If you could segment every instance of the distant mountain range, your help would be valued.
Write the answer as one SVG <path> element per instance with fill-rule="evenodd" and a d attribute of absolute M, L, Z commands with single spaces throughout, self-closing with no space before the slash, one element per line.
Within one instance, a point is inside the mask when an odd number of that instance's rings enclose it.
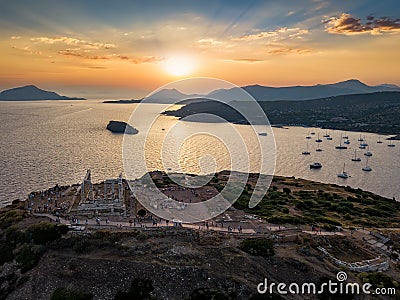
<path fill-rule="evenodd" d="M 369 86 L 359 81 L 359 80 L 353 79 L 336 83 L 323 85 L 319 84 L 311 86 L 300 86 L 278 87 L 272 87 L 256 85 L 244 86 L 242 88 L 259 101 L 293 100 L 305 100 L 322 98 L 343 95 L 380 92 L 387 91 L 400 91 L 400 86 L 385 84 L 374 86 Z M 207 95 L 210 97 L 215 97 L 228 100 L 243 100 L 243 93 L 240 92 L 240 88 L 233 88 L 231 89 L 223 89 L 214 91 Z"/>
<path fill-rule="evenodd" d="M 311 86 L 299 86 L 277 87 L 273 87 L 257 85 L 252 85 L 228 89 L 221 89 L 213 91 L 206 95 L 185 94 L 175 89 L 163 89 L 146 98 L 151 102 L 166 103 L 170 103 L 178 100 L 182 100 L 194 98 L 216 98 L 229 101 L 235 100 L 240 101 L 248 100 L 248 95 L 242 91 L 244 90 L 257 100 L 262 101 L 293 100 L 305 100 L 326 98 L 334 96 L 380 92 L 389 91 L 400 91 L 400 87 L 392 84 L 384 84 L 373 86 L 367 85 L 358 80 L 352 79 L 332 84 L 319 84 Z M 185 101 L 187 102 L 194 102 L 193 101 Z"/>
<path fill-rule="evenodd" d="M 33 85 L 24 86 L 5 90 L 0 93 L 0 100 L 18 101 L 45 100 L 85 100 L 85 98 L 69 97 L 60 95 L 54 92 L 48 91 L 43 90 Z"/>

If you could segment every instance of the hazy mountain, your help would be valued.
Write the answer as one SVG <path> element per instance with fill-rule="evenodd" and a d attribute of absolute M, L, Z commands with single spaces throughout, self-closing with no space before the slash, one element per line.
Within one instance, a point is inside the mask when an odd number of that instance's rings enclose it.
<path fill-rule="evenodd" d="M 201 97 L 201 95 L 193 94 L 189 95 L 181 92 L 176 89 L 163 89 L 145 98 L 147 100 L 145 101 L 160 103 L 172 103 L 177 101 L 181 101 L 192 98 L 196 98 Z"/>
<path fill-rule="evenodd" d="M 0 93 L 0 100 L 27 100 L 25 101 L 34 100 L 85 100 L 85 98 L 81 98 L 62 96 L 54 92 L 42 90 L 37 87 L 33 85 L 26 85 L 28 86 L 19 87 L 5 90 Z"/>
<path fill-rule="evenodd" d="M 267 86 L 253 85 L 241 87 L 259 101 L 291 100 L 305 100 L 322 98 L 343 95 L 389 91 L 400 91 L 400 86 L 385 84 L 374 86 L 369 86 L 359 81 L 359 80 L 352 79 L 346 81 L 330 84 L 323 85 L 321 84 L 310 86 L 269 87 Z M 225 89 L 215 90 L 207 95 L 212 98 L 212 97 L 229 100 L 246 100 L 246 96 L 240 88 L 234 88 L 230 89 Z"/>

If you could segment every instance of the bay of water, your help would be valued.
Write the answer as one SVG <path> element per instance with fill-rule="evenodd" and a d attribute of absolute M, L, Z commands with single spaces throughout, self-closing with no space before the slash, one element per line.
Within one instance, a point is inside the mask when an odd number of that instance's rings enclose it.
<path fill-rule="evenodd" d="M 46 189 L 56 184 L 65 185 L 81 182 L 87 168 L 91 169 L 93 180 L 98 182 L 108 178 L 115 178 L 123 171 L 122 162 L 122 135 L 114 134 L 105 129 L 109 120 L 127 121 L 137 104 L 104 104 L 97 100 L 84 101 L 41 101 L 19 102 L 0 102 L 0 205 L 4 205 L 17 198 L 24 199 L 30 191 Z M 277 157 L 275 174 L 285 176 L 293 176 L 321 182 L 358 187 L 391 198 L 400 199 L 400 142 L 394 141 L 396 148 L 387 147 L 388 141 L 382 136 L 383 144 L 377 144 L 378 135 L 374 134 L 354 132 L 344 132 L 352 142 L 347 150 L 335 149 L 343 132 L 328 130 L 333 138 L 332 142 L 323 138 L 324 130 L 316 128 L 288 127 L 290 128 L 273 128 L 277 149 Z M 181 163 L 184 170 L 191 173 L 199 173 L 198 157 L 208 153 L 214 157 L 217 170 L 230 169 L 230 163 L 226 150 L 217 139 L 192 138 L 182 149 Z M 159 156 L 159 147 L 167 131 L 159 130 L 146 147 L 146 159 L 149 170 L 161 169 L 165 167 Z M 373 172 L 365 172 L 361 170 L 365 163 L 364 150 L 359 149 L 357 140 L 361 134 L 365 136 L 373 156 L 368 160 Z M 160 116 L 158 120 L 160 128 L 169 128 L 178 121 L 174 117 Z M 312 155 L 305 156 L 300 153 L 306 149 L 306 135 L 312 131 L 316 132 L 309 141 L 309 150 Z M 347 179 L 338 179 L 337 174 L 341 172 L 345 161 L 346 171 L 352 176 Z M 190 125 L 205 129 L 223 125 L 204 123 L 195 123 Z M 320 162 L 324 166 L 319 170 L 310 170 L 309 163 Z M 319 152 L 315 151 L 317 145 L 316 140 L 318 132 L 323 141 L 319 146 L 325 151 Z M 351 162 L 355 147 L 362 162 Z M 160 104 L 145 104 L 149 106 L 148 117 L 155 118 L 151 106 Z M 248 126 L 242 125 L 234 125 L 241 132 L 246 132 Z M 138 128 L 140 133 L 140 124 L 133 124 Z"/>

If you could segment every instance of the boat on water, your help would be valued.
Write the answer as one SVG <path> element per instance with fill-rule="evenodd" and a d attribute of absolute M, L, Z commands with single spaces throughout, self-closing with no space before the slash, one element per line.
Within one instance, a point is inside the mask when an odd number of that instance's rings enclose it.
<path fill-rule="evenodd" d="M 340 178 L 342 178 L 346 179 L 350 177 L 350 175 L 348 175 L 348 174 L 345 170 L 345 164 L 344 162 L 343 167 L 342 173 L 338 174 L 337 176 Z"/>
<path fill-rule="evenodd" d="M 310 164 L 310 169 L 318 169 L 322 168 L 322 164 L 318 162 L 314 162 L 316 163 Z"/>
<path fill-rule="evenodd" d="M 364 153 L 364 155 L 368 157 L 372 156 L 372 152 L 370 151 L 369 150 L 369 145 L 367 148 L 367 152 Z"/>
<path fill-rule="evenodd" d="M 366 163 L 365 167 L 362 168 L 363 171 L 368 171 L 366 172 L 372 171 L 372 169 L 369 165 L 368 167 L 368 163 L 369 157 L 367 157 Z"/>
<path fill-rule="evenodd" d="M 339 149 L 347 149 L 347 146 L 342 145 L 342 139 L 343 139 L 341 134 L 340 144 L 334 148 Z"/>
<path fill-rule="evenodd" d="M 357 162 L 361 161 L 361 158 L 357 157 L 356 152 L 356 148 L 354 151 L 354 158 L 352 158 L 352 161 L 356 161 Z"/>
<path fill-rule="evenodd" d="M 307 143 L 307 150 L 302 152 L 302 155 L 310 155 L 311 153 L 310 154 L 309 149 L 308 140 Z"/>

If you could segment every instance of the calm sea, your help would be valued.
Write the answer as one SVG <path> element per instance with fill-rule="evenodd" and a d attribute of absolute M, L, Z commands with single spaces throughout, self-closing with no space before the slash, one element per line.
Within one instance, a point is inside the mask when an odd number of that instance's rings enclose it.
<path fill-rule="evenodd" d="M 0 149 L 1 153 L 0 168 L 0 206 L 19 198 L 23 200 L 30 191 L 46 189 L 56 184 L 67 185 L 81 181 L 87 169 L 91 168 L 94 181 L 117 177 L 122 171 L 122 135 L 113 134 L 105 129 L 109 120 L 127 121 L 137 104 L 104 104 L 97 100 L 84 101 L 42 101 L 20 102 L 0 102 Z M 380 137 L 385 142 L 377 145 L 378 135 L 366 133 L 346 132 L 351 142 L 348 150 L 339 150 L 335 149 L 343 132 L 330 130 L 329 133 L 333 138 L 332 142 L 322 137 L 325 131 L 317 128 L 288 127 L 290 128 L 273 128 L 277 146 L 277 154 L 276 175 L 294 176 L 326 183 L 355 186 L 387 197 L 400 199 L 400 143 L 395 140 L 396 148 L 387 147 L 386 137 Z M 209 153 L 214 156 L 217 170 L 230 169 L 230 160 L 226 158 L 226 148 L 220 147 L 218 139 L 205 140 L 201 138 L 194 138 L 182 148 L 182 156 L 180 160 L 186 172 L 196 173 L 200 171 L 198 162 L 199 154 L 203 155 Z M 146 159 L 149 170 L 164 169 L 157 147 L 161 144 L 166 133 L 160 132 L 152 138 L 155 142 L 146 146 Z M 365 163 L 364 150 L 359 150 L 357 140 L 361 134 L 365 136 L 373 154 L 369 161 L 373 172 L 365 172 L 361 170 Z M 167 128 L 178 121 L 172 117 L 160 116 L 158 123 Z M 305 136 L 311 131 L 317 132 L 309 142 L 309 150 L 312 154 L 307 156 L 301 154 L 307 147 Z M 344 161 L 351 177 L 345 180 L 336 177 L 342 170 Z M 324 166 L 319 170 L 310 170 L 309 163 L 320 162 Z M 319 152 L 315 151 L 317 145 L 316 140 L 318 132 L 323 141 L 319 146 L 325 151 Z M 355 147 L 363 162 L 351 162 Z M 219 124 L 194 123 L 206 131 L 208 126 L 215 128 Z M 234 125 L 242 132 L 248 129 L 243 125 Z M 149 118 L 153 118 L 151 106 L 156 104 L 147 104 L 149 108 Z M 135 124 L 139 129 L 141 124 Z"/>

